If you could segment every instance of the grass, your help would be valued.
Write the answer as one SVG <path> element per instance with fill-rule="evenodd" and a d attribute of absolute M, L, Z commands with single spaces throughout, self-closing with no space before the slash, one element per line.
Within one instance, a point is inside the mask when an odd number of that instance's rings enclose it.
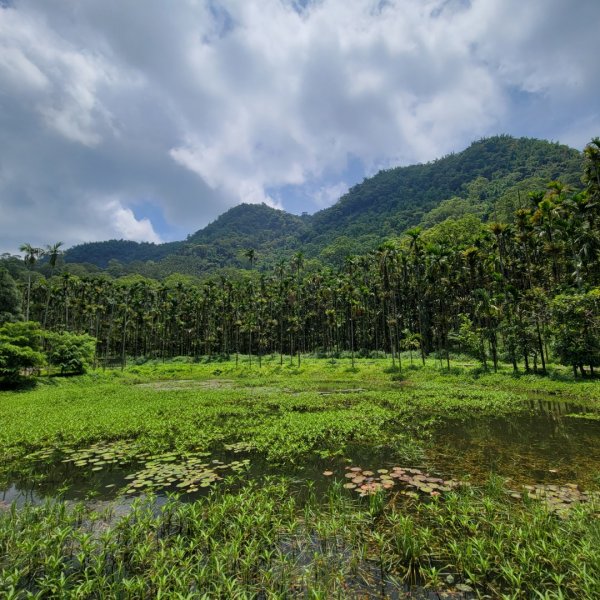
<path fill-rule="evenodd" d="M 466 489 L 423 504 L 375 496 L 360 505 L 343 494 L 339 486 L 332 487 L 325 504 L 316 502 L 313 495 L 303 502 L 293 495 L 285 481 L 269 480 L 261 485 L 250 484 L 236 493 L 218 491 L 189 505 L 172 499 L 157 512 L 151 501 L 138 502 L 127 516 L 115 522 L 80 505 L 68 510 L 64 503 L 50 503 L 0 515 L 0 572 L 0 593 L 7 598 L 26 598 L 25 590 L 35 597 L 88 598 L 141 598 L 152 597 L 187 598 L 335 598 L 364 597 L 380 590 L 401 592 L 405 585 L 416 582 L 438 589 L 454 586 L 499 598 L 597 598 L 600 593 L 600 525 L 593 513 L 598 507 L 588 506 L 574 510 L 568 519 L 559 519 L 538 502 L 512 503 L 493 480 L 485 489 Z"/>
<path fill-rule="evenodd" d="M 158 511 L 153 499 L 139 500 L 123 519 L 96 513 L 92 505 L 73 505 L 59 500 L 0 512 L 0 596 L 11 598 L 39 597 L 92 598 L 116 597 L 231 598 L 346 598 L 375 593 L 385 594 L 414 582 L 433 588 L 464 586 L 495 598 L 591 598 L 600 597 L 600 527 L 594 502 L 574 508 L 566 519 L 550 511 L 543 503 L 511 498 L 496 479 L 481 487 L 468 487 L 426 502 L 391 494 L 377 494 L 360 500 L 333 483 L 320 498 L 310 484 L 302 493 L 290 478 L 265 478 L 220 487 L 192 503 L 172 499 Z M 118 451 L 100 450 L 106 460 L 135 458 L 136 453 L 200 452 L 242 442 L 269 464 L 287 465 L 338 454 L 354 444 L 394 446 L 399 455 L 416 457 L 438 419 L 527 414 L 531 400 L 547 399 L 584 405 L 587 414 L 596 415 L 600 407 L 600 386 L 597 381 L 572 380 L 567 372 L 555 368 L 548 377 L 514 375 L 506 365 L 498 374 L 480 372 L 472 365 L 455 366 L 448 373 L 433 362 L 398 372 L 384 359 L 361 359 L 354 370 L 346 358 L 333 361 L 306 357 L 299 368 L 273 358 L 253 367 L 235 361 L 148 363 L 119 371 L 99 371 L 72 378 L 42 378 L 36 387 L 18 392 L 0 392 L 0 474 L 30 473 L 29 454 L 55 448 L 84 448 L 117 440 L 125 441 Z"/>

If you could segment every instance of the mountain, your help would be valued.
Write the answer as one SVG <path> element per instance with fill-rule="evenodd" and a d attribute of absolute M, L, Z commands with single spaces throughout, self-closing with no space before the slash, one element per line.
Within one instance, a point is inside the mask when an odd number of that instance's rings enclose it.
<path fill-rule="evenodd" d="M 508 221 L 518 206 L 527 202 L 527 192 L 544 189 L 547 182 L 558 179 L 571 186 L 581 186 L 582 153 L 566 146 L 537 139 L 497 136 L 475 142 L 465 150 L 428 163 L 384 170 L 353 187 L 332 206 L 313 215 L 301 217 L 262 205 L 241 204 L 227 211 L 206 227 L 189 236 L 185 241 L 159 245 L 115 240 L 80 245 L 68 250 L 65 255 L 66 262 L 91 263 L 103 268 L 117 260 L 125 272 L 135 272 L 158 277 L 177 272 L 199 275 L 225 267 L 247 268 L 249 264 L 243 251 L 254 248 L 260 266 L 267 267 L 301 249 L 307 256 L 338 264 L 346 254 L 363 252 L 376 246 L 385 238 L 396 236 L 416 225 L 428 227 L 442 220 L 472 213 L 481 218 Z"/>
<path fill-rule="evenodd" d="M 124 263 L 130 263 L 136 261 L 158 261 L 181 250 L 184 242 L 175 242 L 160 244 L 113 239 L 108 241 L 92 242 L 77 245 L 67 250 L 65 254 L 65 261 L 71 263 L 88 263 L 105 269 L 111 260 L 118 260 Z"/>
<path fill-rule="evenodd" d="M 317 247 L 323 247 L 333 238 L 341 236 L 352 239 L 357 246 L 364 240 L 367 246 L 375 235 L 378 239 L 396 235 L 426 220 L 429 212 L 437 208 L 443 201 L 460 198 L 478 207 L 482 217 L 490 217 L 496 208 L 502 209 L 504 219 L 508 219 L 513 212 L 513 206 L 506 206 L 507 200 L 517 190 L 521 189 L 526 199 L 526 192 L 544 188 L 547 182 L 558 179 L 570 185 L 581 186 L 582 153 L 566 146 L 534 139 L 497 136 L 476 142 L 462 152 L 450 155 L 429 163 L 385 170 L 355 186 L 334 205 L 313 215 L 312 222 L 313 237 L 310 241 Z"/>
<path fill-rule="evenodd" d="M 266 257 L 282 252 L 289 256 L 299 247 L 301 238 L 309 230 L 308 217 L 301 217 L 261 204 L 241 204 L 227 211 L 203 229 L 189 236 L 185 241 L 156 244 L 123 240 L 113 240 L 81 244 L 68 249 L 64 254 L 65 262 L 93 265 L 104 269 L 108 267 L 117 273 L 125 264 L 131 267 L 125 270 L 147 274 L 159 269 L 161 276 L 175 272 L 199 275 L 205 272 L 228 266 L 242 268 L 249 267 L 249 262 L 244 253 L 250 248 L 254 249 L 264 267 Z"/>

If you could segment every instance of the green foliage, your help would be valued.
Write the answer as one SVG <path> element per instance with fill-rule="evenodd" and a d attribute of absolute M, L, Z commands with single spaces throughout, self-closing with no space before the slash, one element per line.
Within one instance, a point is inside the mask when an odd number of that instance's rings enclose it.
<path fill-rule="evenodd" d="M 29 347 L 35 350 L 39 350 L 42 331 L 38 322 L 13 322 L 11 323 L 6 323 L 0 327 L 0 332 L 1 340 L 20 347 Z"/>
<path fill-rule="evenodd" d="M 457 220 L 467 215 L 474 215 L 478 217 L 482 217 L 484 213 L 483 207 L 477 204 L 473 204 L 469 200 L 458 197 L 456 197 L 442 201 L 439 205 L 428 212 L 423 218 L 422 225 L 427 228 L 431 227 L 448 219 Z"/>
<path fill-rule="evenodd" d="M 108 267 L 110 259 L 118 259 L 124 263 L 128 263 L 136 261 L 160 260 L 170 253 L 176 252 L 182 246 L 180 242 L 160 244 L 122 240 L 109 240 L 102 242 L 93 242 L 81 244 L 68 249 L 65 254 L 65 260 L 69 262 L 84 263 L 91 263 L 102 268 Z"/>
<path fill-rule="evenodd" d="M 571 381 L 522 377 L 513 379 L 505 373 L 480 375 L 476 380 L 469 371 L 476 365 L 448 373 L 434 368 L 434 360 L 428 360 L 425 368 L 406 369 L 401 394 L 397 384 L 385 370 L 390 364 L 389 359 L 358 360 L 356 371 L 349 370 L 350 358 L 335 360 L 304 358 L 300 370 L 280 365 L 278 358 L 264 358 L 262 369 L 250 368 L 248 357 L 243 357 L 237 367 L 234 359 L 215 363 L 172 362 L 152 361 L 120 371 L 95 371 L 84 376 L 54 380 L 50 386 L 42 377 L 37 388 L 18 394 L 0 392 L 0 465 L 6 464 L 9 456 L 21 456 L 28 451 L 63 443 L 76 447 L 104 440 L 135 439 L 145 450 L 207 450 L 220 443 L 247 441 L 276 461 L 295 460 L 315 450 L 340 450 L 353 441 L 381 444 L 388 442 L 390 425 L 407 432 L 431 418 L 451 414 L 455 416 L 512 414 L 527 409 L 526 400 L 537 390 L 567 401 L 595 406 L 600 403 L 600 388 L 593 380 L 585 380 L 576 385 Z"/>
<path fill-rule="evenodd" d="M 456 595 L 452 588 L 481 596 L 521 598 L 597 598 L 600 594 L 600 528 L 592 506 L 573 509 L 568 519 L 560 519 L 542 504 L 531 501 L 516 503 L 495 480 L 484 488 L 466 487 L 448 495 L 445 501 L 415 502 L 398 500 L 386 503 L 381 495 L 371 496 L 368 503 L 353 502 L 337 484 L 322 503 L 311 494 L 303 501 L 288 480 L 269 478 L 259 484 L 248 484 L 235 491 L 218 491 L 189 504 L 170 497 L 158 510 L 154 498 L 136 502 L 125 516 L 113 520 L 84 504 L 70 506 L 64 501 L 0 512 L 0 546 L 4 554 L 0 566 L 0 593 L 9 598 L 24 598 L 34 593 L 55 597 L 108 597 L 112 598 L 195 597 L 197 590 L 218 598 L 289 597 L 292 589 L 295 596 L 310 598 L 353 598 L 380 595 L 382 586 L 394 597 L 408 594 L 404 585 L 417 580 L 428 586 L 432 594 Z M 357 578 L 357 573 L 368 573 L 370 578 Z"/>
<path fill-rule="evenodd" d="M 312 219 L 313 235 L 308 241 L 312 243 L 330 243 L 332 238 L 342 235 L 357 239 L 374 231 L 378 232 L 380 238 L 395 235 L 421 222 L 429 212 L 445 200 L 457 197 L 464 198 L 477 214 L 483 206 L 485 214 L 492 214 L 495 200 L 521 180 L 535 176 L 545 183 L 549 180 L 562 179 L 568 184 L 577 185 L 582 166 L 582 158 L 580 153 L 567 147 L 533 139 L 516 139 L 509 136 L 497 136 L 476 142 L 462 152 L 450 155 L 430 163 L 382 171 L 354 187 L 333 206 L 314 215 Z M 456 210 L 466 210 L 466 204 Z"/>
<path fill-rule="evenodd" d="M 91 363 L 94 356 L 96 345 L 96 339 L 86 334 L 79 335 L 68 332 L 55 333 L 51 332 L 47 332 L 44 337 L 47 345 L 47 353 L 48 363 L 52 366 L 60 368 L 61 374 L 79 374 L 84 373 L 86 369 Z"/>
<path fill-rule="evenodd" d="M 5 268 L 0 267 L 0 325 L 6 322 L 14 321 L 22 318 L 21 303 L 21 296 L 14 280 Z"/>
<path fill-rule="evenodd" d="M 449 218 L 439 223 L 424 231 L 422 237 L 424 243 L 435 244 L 445 248 L 459 248 L 463 249 L 474 245 L 484 234 L 486 230 L 485 226 L 477 216 L 473 214 L 468 214 L 459 218 Z"/>
<path fill-rule="evenodd" d="M 201 499 L 186 503 L 172 497 L 158 507 L 153 498 L 138 499 L 123 511 L 98 511 L 98 504 L 49 501 L 40 506 L 26 505 L 0 511 L 0 596 L 15 597 L 44 594 L 49 597 L 186 597 L 203 589 L 218 597 L 289 596 L 290 590 L 304 597 L 342 598 L 364 596 L 369 581 L 357 583 L 356 572 L 377 573 L 386 580 L 386 592 L 404 594 L 403 583 L 417 579 L 438 593 L 452 577 L 451 589 L 467 584 L 479 595 L 496 595 L 499 590 L 519 590 L 523 597 L 555 597 L 564 589 L 574 598 L 596 598 L 600 592 L 600 534 L 593 502 L 571 508 L 567 518 L 560 518 L 545 504 L 526 497 L 516 500 L 495 480 L 482 488 L 468 485 L 446 495 L 422 501 L 401 494 L 372 496 L 362 501 L 345 494 L 340 483 L 332 483 L 322 497 L 299 487 L 299 479 L 264 477 L 257 481 L 231 480 Z M 69 463 L 87 462 L 95 469 L 111 468 L 145 454 L 156 468 L 156 452 L 177 450 L 201 451 L 223 446 L 261 452 L 265 471 L 282 470 L 281 463 L 295 462 L 308 479 L 313 459 L 344 455 L 356 442 L 372 448 L 405 445 L 416 461 L 438 418 L 529 414 L 531 395 L 544 393 L 560 402 L 579 401 L 595 411 L 600 404 L 600 389 L 594 381 L 566 381 L 559 370 L 557 378 L 511 377 L 505 372 L 474 377 L 468 369 L 442 372 L 431 359 L 424 368 L 408 370 L 400 386 L 386 371 L 389 360 L 365 359 L 349 370 L 350 360 L 303 360 L 301 369 L 280 366 L 277 359 L 266 360 L 261 371 L 250 369 L 246 356 L 236 368 L 234 360 L 210 363 L 152 361 L 129 369 L 42 382 L 37 388 L 19 393 L 0 392 L 0 468 L 26 474 L 32 450 L 51 464 L 57 448 L 69 447 Z M 381 590 L 376 580 L 373 595 Z"/>
<path fill-rule="evenodd" d="M 453 337 L 457 342 L 460 349 L 484 362 L 487 357 L 482 338 L 482 332 L 480 328 L 475 327 L 467 315 L 461 315 L 460 325 L 457 332 Z"/>
<path fill-rule="evenodd" d="M 44 363 L 44 356 L 39 350 L 40 341 L 42 333 L 38 323 L 31 322 L 10 322 L 0 326 L 0 381 L 11 383 L 19 380 L 23 372 L 29 369 L 35 369 Z"/>
<path fill-rule="evenodd" d="M 592 367 L 600 367 L 600 288 L 595 288 L 586 293 L 572 294 L 561 294 L 553 299 L 552 308 L 555 326 L 555 336 L 554 349 L 562 364 L 578 367 L 583 371 L 583 366 L 588 365 Z"/>
<path fill-rule="evenodd" d="M 106 269 L 115 277 L 130 273 L 139 273 L 150 277 L 163 278 L 174 273 L 196 276 L 225 267 L 250 268 L 250 262 L 243 252 L 249 248 L 253 249 L 261 266 L 274 266 L 276 253 L 291 256 L 293 248 L 297 248 L 306 227 L 306 219 L 271 208 L 263 204 L 241 204 L 223 214 L 205 228 L 189 236 L 185 241 L 157 245 L 120 240 L 83 244 L 67 250 L 65 257 L 68 263 L 92 263 Z"/>
<path fill-rule="evenodd" d="M 489 359 L 496 370 L 501 356 L 510 359 L 513 369 L 545 373 L 557 317 L 548 307 L 554 295 L 580 293 L 600 284 L 600 203 L 596 199 L 593 152 L 586 149 L 585 190 L 573 190 L 560 181 L 550 181 L 544 191 L 532 191 L 514 215 L 514 222 L 484 224 L 476 214 L 449 217 L 426 230 L 418 226 L 407 229 L 404 237 L 381 244 L 365 254 L 349 256 L 334 270 L 309 257 L 315 246 L 282 257 L 272 266 L 269 252 L 244 243 L 245 239 L 267 244 L 269 228 L 294 229 L 283 213 L 264 207 L 239 207 L 209 228 L 211 236 L 228 225 L 240 233 L 236 248 L 230 248 L 244 269 L 230 269 L 217 277 L 196 278 L 184 273 L 165 277 L 161 283 L 133 272 L 117 279 L 102 277 L 76 277 L 66 272 L 49 280 L 24 278 L 27 312 L 53 330 L 89 333 L 102 342 L 98 345 L 102 365 L 126 364 L 128 358 L 190 356 L 196 358 L 245 354 L 256 357 L 259 368 L 264 354 L 290 355 L 300 363 L 301 353 L 316 352 L 334 357 L 347 352 L 352 356 L 383 352 L 390 354 L 393 369 L 400 349 L 415 350 L 407 340 L 417 340 L 422 362 L 432 352 L 450 368 L 453 339 L 461 336 L 462 316 L 469 320 L 478 340 L 477 355 L 487 370 Z M 520 179 L 499 168 L 497 177 L 511 179 L 503 183 L 478 162 L 478 154 L 472 149 L 434 164 L 462 166 L 474 176 L 460 187 L 470 205 L 492 207 L 495 194 Z M 555 151 L 566 160 L 563 148 L 537 142 L 501 138 L 480 143 L 479 150 L 489 148 L 501 155 L 511 147 L 507 161 L 524 160 L 532 169 L 541 160 L 536 151 Z M 365 238 L 347 236 L 329 241 L 320 258 L 340 263 L 346 250 Z M 249 231 L 244 216 L 249 214 L 266 224 L 261 233 L 258 223 Z M 124 265 L 109 265 L 109 272 L 119 273 Z M 594 352 L 588 352 L 593 368 Z"/>

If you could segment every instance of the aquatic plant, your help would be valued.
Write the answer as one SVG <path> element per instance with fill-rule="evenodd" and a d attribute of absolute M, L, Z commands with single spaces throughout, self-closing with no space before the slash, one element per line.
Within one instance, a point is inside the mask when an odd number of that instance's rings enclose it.
<path fill-rule="evenodd" d="M 600 529 L 593 502 L 576 506 L 566 518 L 558 518 L 543 502 L 516 502 L 497 481 L 483 488 L 462 487 L 425 503 L 398 494 L 386 501 L 381 493 L 361 501 L 343 492 L 341 485 L 332 485 L 323 503 L 314 493 L 301 500 L 286 481 L 268 479 L 261 484 L 249 484 L 234 492 L 218 489 L 193 503 L 183 503 L 172 497 L 160 507 L 151 496 L 135 502 L 124 516 L 82 505 L 53 502 L 0 512 L 0 596 L 9 598 L 42 597 L 156 597 L 162 595 L 236 597 L 307 597 L 348 598 L 378 595 L 400 596 L 420 585 L 455 597 L 473 592 L 494 597 L 566 597 L 592 599 L 600 595 Z"/>
<path fill-rule="evenodd" d="M 144 468 L 126 477 L 130 482 L 123 492 L 127 494 L 137 494 L 148 491 L 175 488 L 180 491 L 191 493 L 197 492 L 201 488 L 206 488 L 223 478 L 222 475 L 227 471 L 234 473 L 239 473 L 246 470 L 251 460 L 245 459 L 226 464 L 218 460 L 204 461 L 208 453 L 194 454 L 186 454 L 168 453 L 160 455 L 153 456 L 145 463 Z"/>

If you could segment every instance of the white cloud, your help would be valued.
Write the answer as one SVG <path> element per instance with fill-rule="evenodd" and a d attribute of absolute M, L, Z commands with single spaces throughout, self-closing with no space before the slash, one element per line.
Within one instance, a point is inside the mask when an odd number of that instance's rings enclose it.
<path fill-rule="evenodd" d="M 312 195 L 313 200 L 319 208 L 325 208 L 333 204 L 344 194 L 348 191 L 348 185 L 342 181 L 334 184 L 320 187 Z"/>
<path fill-rule="evenodd" d="M 99 131 L 110 117 L 109 111 L 101 104 L 98 95 L 101 86 L 114 83 L 111 73 L 114 69 L 100 56 L 91 54 L 69 42 L 52 30 L 40 16 L 25 9 L 23 13 L 18 9 L 8 8 L 0 11 L 0 73 L 4 75 L 11 91 L 20 93 L 32 115 L 39 114 L 44 125 L 70 140 L 91 146 L 98 144 L 102 140 Z"/>
<path fill-rule="evenodd" d="M 123 207 L 117 198 L 102 201 L 98 205 L 98 215 L 102 221 L 109 223 L 111 227 L 115 230 L 118 236 L 128 240 L 141 241 L 146 241 L 158 243 L 162 241 L 159 235 L 155 232 L 151 223 L 147 218 L 138 220 L 131 209 Z"/>
<path fill-rule="evenodd" d="M 21 49 L 16 47 L 11 47 L 4 43 L 0 47 L 0 76 L 4 85 L 7 89 L 24 90 L 30 89 L 35 90 L 39 90 L 48 86 L 48 79 L 36 65 L 30 61 Z"/>
<path fill-rule="evenodd" d="M 331 203 L 344 184 L 383 167 L 428 160 L 461 149 L 480 136 L 504 132 L 563 140 L 580 147 L 600 130 L 600 68 L 596 56 L 597 24 L 600 20 L 598 0 L 579 0 L 576 10 L 570 0 L 355 0 L 324 0 L 304 2 L 293 0 L 182 0 L 175 5 L 154 0 L 142 4 L 105 0 L 16 0 L 9 8 L 0 8 L 0 133 L 4 142 L 0 168 L 0 250 L 14 250 L 23 240 L 55 230 L 68 243 L 100 237 L 167 238 L 173 230 L 192 232 L 238 202 L 263 202 L 286 207 L 286 189 L 298 189 L 297 197 L 312 197 L 311 211 Z M 146 200 L 161 208 L 168 227 L 157 233 L 157 225 L 135 218 L 134 208 Z M 88 215 L 104 214 L 99 207 L 106 198 L 119 199 L 112 213 L 94 230 Z M 350 156 L 366 173 L 348 173 Z"/>

